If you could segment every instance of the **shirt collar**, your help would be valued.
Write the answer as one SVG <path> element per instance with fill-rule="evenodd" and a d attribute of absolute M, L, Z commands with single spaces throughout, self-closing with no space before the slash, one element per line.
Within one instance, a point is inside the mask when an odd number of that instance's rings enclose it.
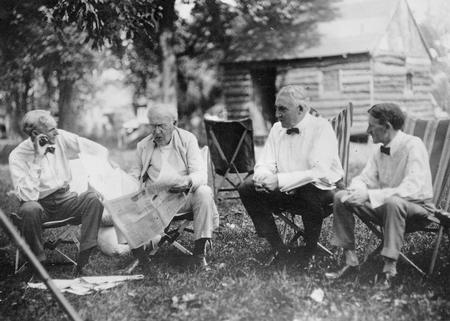
<path fill-rule="evenodd" d="M 390 153 L 391 155 L 397 152 L 399 149 L 401 145 L 401 143 L 406 134 L 399 130 L 394 137 L 394 138 L 385 146 L 390 148 Z"/>
<path fill-rule="evenodd" d="M 299 128 L 301 130 L 307 127 L 307 126 L 310 122 L 313 116 L 308 113 L 310 112 L 308 112 L 303 119 L 294 126 L 295 127 Z"/>

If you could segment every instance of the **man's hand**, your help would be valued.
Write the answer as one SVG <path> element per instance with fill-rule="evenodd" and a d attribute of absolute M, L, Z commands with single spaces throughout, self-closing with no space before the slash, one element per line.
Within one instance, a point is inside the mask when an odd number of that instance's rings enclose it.
<path fill-rule="evenodd" d="M 35 160 L 39 160 L 43 158 L 46 153 L 47 148 L 49 145 L 48 143 L 42 146 L 39 144 L 39 140 L 43 137 L 45 137 L 45 135 L 43 134 L 39 134 L 34 138 L 33 143 L 34 150 Z"/>
<path fill-rule="evenodd" d="M 348 195 L 343 197 L 342 201 L 351 205 L 362 205 L 367 201 L 369 200 L 369 196 L 367 190 L 365 189 L 358 189 L 356 190 L 350 190 L 348 191 Z"/>
<path fill-rule="evenodd" d="M 264 188 L 270 191 L 274 191 L 279 188 L 278 181 L 278 177 L 276 174 L 272 174 L 270 175 L 269 175 L 264 179 L 263 184 Z"/>
<path fill-rule="evenodd" d="M 262 183 L 258 182 L 254 182 L 255 190 L 258 192 L 269 192 L 269 190 L 268 190 L 264 187 Z"/>
<path fill-rule="evenodd" d="M 169 192 L 174 193 L 188 192 L 192 184 L 191 178 L 190 177 L 186 175 L 187 176 L 184 176 L 180 182 L 173 186 L 169 189 Z"/>
<path fill-rule="evenodd" d="M 266 173 L 265 175 L 257 178 L 253 177 L 254 184 L 255 188 L 256 191 L 261 192 L 269 192 L 274 191 L 279 188 L 278 183 L 278 178 L 276 174 L 272 174 Z"/>

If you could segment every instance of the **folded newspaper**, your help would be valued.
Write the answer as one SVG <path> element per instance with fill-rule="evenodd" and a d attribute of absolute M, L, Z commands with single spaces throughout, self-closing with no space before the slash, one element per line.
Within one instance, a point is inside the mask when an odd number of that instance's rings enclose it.
<path fill-rule="evenodd" d="M 164 164 L 164 170 L 160 174 L 158 180 L 137 192 L 124 195 L 110 200 L 104 201 L 104 205 L 111 215 L 115 227 L 120 238 L 124 238 L 131 248 L 136 248 L 148 243 L 162 234 L 173 218 L 186 203 L 187 197 L 186 193 L 172 193 L 167 191 L 173 186 L 179 183 L 181 177 L 172 169 L 170 165 Z"/>
<path fill-rule="evenodd" d="M 316 178 L 306 177 L 300 181 L 296 182 L 293 184 L 287 185 L 280 189 L 281 192 L 290 192 L 299 187 L 312 183 L 319 188 L 323 190 L 332 190 L 335 188 L 335 184 L 328 181 L 327 179 L 323 178 Z"/>

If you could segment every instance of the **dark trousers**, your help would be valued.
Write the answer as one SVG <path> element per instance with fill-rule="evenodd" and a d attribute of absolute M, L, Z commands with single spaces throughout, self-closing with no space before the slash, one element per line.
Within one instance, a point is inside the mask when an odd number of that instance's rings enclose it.
<path fill-rule="evenodd" d="M 46 258 L 43 246 L 42 233 L 42 224 L 47 221 L 60 220 L 72 217 L 77 217 L 75 224 L 81 224 L 80 252 L 91 248 L 97 246 L 97 237 L 103 211 L 103 205 L 94 192 L 86 192 L 79 195 L 74 192 L 69 192 L 67 188 L 62 188 L 50 195 L 37 201 L 29 201 L 22 203 L 18 213 L 22 219 L 22 232 L 26 242 L 40 261 L 44 261 Z"/>
<path fill-rule="evenodd" d="M 323 219 L 332 213 L 330 205 L 333 200 L 334 191 L 327 191 L 319 189 L 312 184 L 308 184 L 294 190 L 292 194 L 288 194 L 277 191 L 268 193 L 256 191 L 251 177 L 239 186 L 239 192 L 242 202 L 253 222 L 258 236 L 267 238 L 273 247 L 277 247 L 277 243 L 281 246 L 281 240 L 274 220 L 273 213 L 284 210 L 301 215 L 305 230 L 305 240 L 307 249 L 315 249 L 320 235 Z"/>

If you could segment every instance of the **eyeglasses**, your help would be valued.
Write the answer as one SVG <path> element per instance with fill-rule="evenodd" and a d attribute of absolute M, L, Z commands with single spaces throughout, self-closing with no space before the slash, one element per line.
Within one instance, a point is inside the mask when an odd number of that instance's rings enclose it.
<path fill-rule="evenodd" d="M 158 128 L 164 131 L 169 129 L 172 125 L 172 123 L 164 123 L 162 124 L 150 124 L 148 125 L 150 130 L 153 131 L 157 129 Z"/>

